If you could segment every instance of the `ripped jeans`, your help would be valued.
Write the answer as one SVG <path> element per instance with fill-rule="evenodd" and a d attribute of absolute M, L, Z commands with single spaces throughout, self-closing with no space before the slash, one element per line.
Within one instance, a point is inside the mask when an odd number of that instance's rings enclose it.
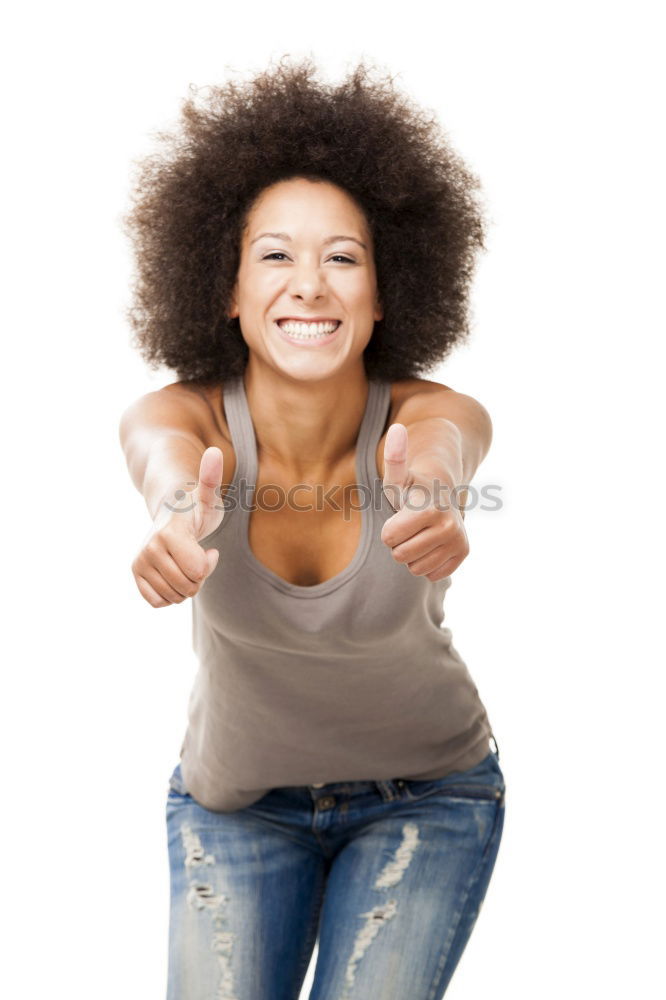
<path fill-rule="evenodd" d="M 276 788 L 248 807 L 229 814 L 203 809 L 185 790 L 178 763 L 170 778 L 166 812 L 171 889 L 167 1000 L 298 1000 L 316 942 L 318 951 L 310 1000 L 438 1000 L 443 996 L 471 934 L 490 881 L 502 834 L 505 806 L 505 785 L 497 751 L 491 751 L 477 766 L 434 780 L 357 781 Z"/>

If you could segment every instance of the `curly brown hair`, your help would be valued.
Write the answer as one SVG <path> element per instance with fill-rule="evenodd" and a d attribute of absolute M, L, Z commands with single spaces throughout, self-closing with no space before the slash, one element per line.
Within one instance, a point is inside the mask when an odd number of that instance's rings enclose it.
<path fill-rule="evenodd" d="M 316 67 L 309 58 L 290 65 L 285 57 L 247 82 L 205 88 L 202 96 L 194 85 L 182 105 L 179 128 L 155 134 L 164 150 L 138 161 L 130 211 L 122 217 L 124 231 L 133 242 L 137 271 L 127 317 L 134 332 L 132 343 L 152 369 L 164 364 L 185 381 L 215 382 L 244 372 L 249 353 L 237 320 L 226 315 L 240 260 L 241 237 L 249 211 L 260 192 L 279 180 L 297 177 L 328 180 L 348 192 L 363 209 L 373 237 L 378 287 L 384 311 L 363 354 L 366 376 L 394 380 L 415 377 L 435 367 L 469 332 L 469 291 L 478 249 L 484 249 L 485 222 L 479 201 L 480 182 L 451 147 L 436 118 L 396 91 L 390 76 L 373 81 L 364 60 L 337 86 L 316 79 Z"/>

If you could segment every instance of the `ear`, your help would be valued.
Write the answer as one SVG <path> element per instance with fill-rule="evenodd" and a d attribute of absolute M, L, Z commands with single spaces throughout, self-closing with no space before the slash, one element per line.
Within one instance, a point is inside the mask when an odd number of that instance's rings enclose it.
<path fill-rule="evenodd" d="M 230 319 L 237 317 L 239 314 L 237 303 L 237 281 L 233 287 L 231 293 L 229 303 L 229 307 L 227 311 L 227 317 Z"/>

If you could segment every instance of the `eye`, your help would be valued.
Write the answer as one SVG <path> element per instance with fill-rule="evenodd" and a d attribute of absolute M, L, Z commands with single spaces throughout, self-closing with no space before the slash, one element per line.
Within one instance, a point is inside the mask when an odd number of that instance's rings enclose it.
<path fill-rule="evenodd" d="M 267 260 L 281 258 L 286 258 L 286 254 L 284 252 L 274 251 L 260 258 L 263 260 Z M 329 259 L 334 260 L 339 260 L 345 263 L 354 264 L 354 260 L 341 254 L 336 254 Z"/>

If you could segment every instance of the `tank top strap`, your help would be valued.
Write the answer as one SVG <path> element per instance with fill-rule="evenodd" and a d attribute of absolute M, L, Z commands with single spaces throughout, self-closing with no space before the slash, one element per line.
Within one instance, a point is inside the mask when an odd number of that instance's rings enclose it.
<path fill-rule="evenodd" d="M 227 423 L 231 437 L 236 461 L 236 469 L 234 477 L 237 481 L 243 479 L 252 486 L 256 485 L 257 469 L 256 438 L 246 397 L 242 375 L 225 380 L 223 388 L 223 404 Z"/>
<path fill-rule="evenodd" d="M 365 482 L 371 489 L 378 474 L 376 462 L 376 449 L 385 427 L 390 408 L 391 396 L 391 382 L 383 379 L 370 379 L 369 384 L 369 397 L 364 418 L 359 435 L 357 451 Z"/>

